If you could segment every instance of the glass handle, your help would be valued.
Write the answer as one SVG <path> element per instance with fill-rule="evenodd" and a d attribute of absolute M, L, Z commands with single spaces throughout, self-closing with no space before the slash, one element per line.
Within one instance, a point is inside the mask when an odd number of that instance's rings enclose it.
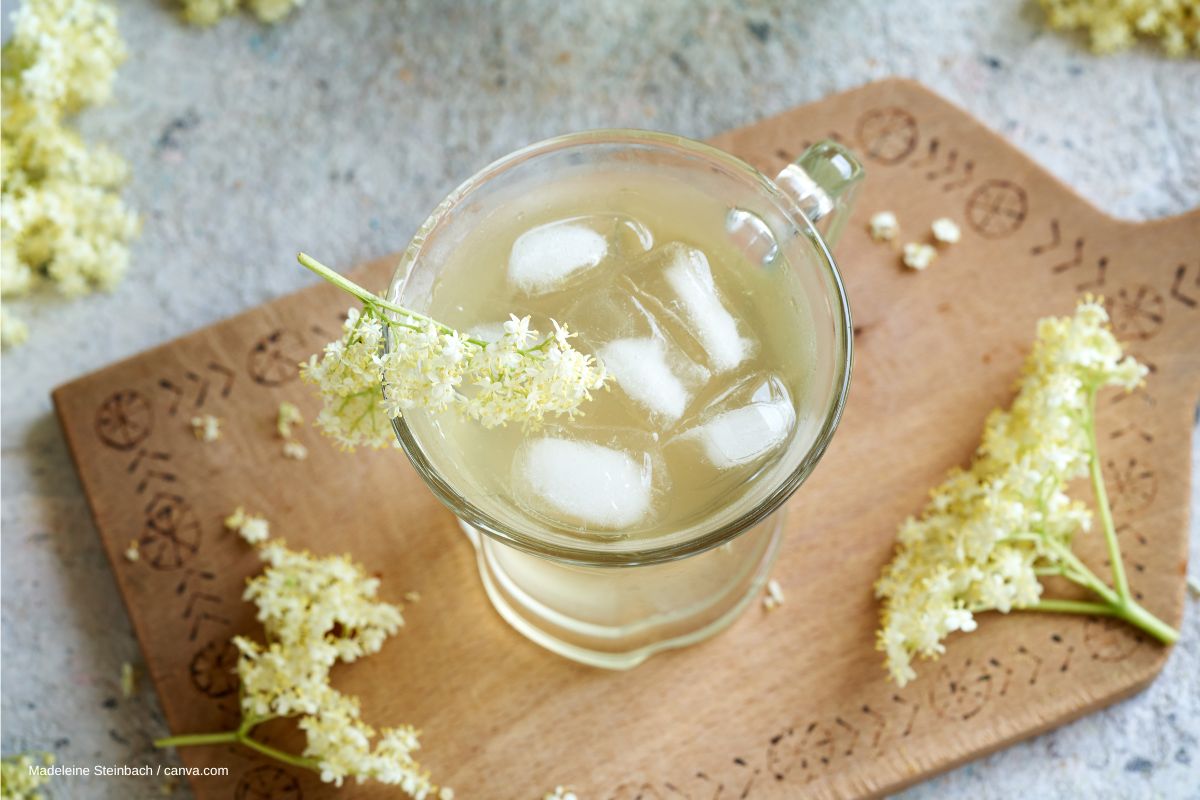
<path fill-rule="evenodd" d="M 859 185 L 865 174 L 863 167 L 847 148 L 831 140 L 823 140 L 809 147 L 798 159 L 781 170 L 774 181 L 799 204 L 800 209 L 821 234 L 828 247 L 832 248 L 836 243 L 853 206 Z"/>

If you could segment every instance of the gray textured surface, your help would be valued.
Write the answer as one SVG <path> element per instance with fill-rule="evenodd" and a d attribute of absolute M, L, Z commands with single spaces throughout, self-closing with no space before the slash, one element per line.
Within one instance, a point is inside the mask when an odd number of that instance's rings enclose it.
<path fill-rule="evenodd" d="M 187 29 L 172 15 L 169 0 L 126 0 L 119 7 L 132 58 L 121 70 L 114 104 L 84 115 L 84 131 L 118 146 L 134 167 L 128 198 L 146 218 L 130 277 L 111 295 L 34 309 L 32 343 L 3 357 L 3 751 L 50 748 L 63 763 L 172 763 L 148 744 L 165 730 L 151 690 L 124 701 L 117 686 L 120 663 L 139 655 L 51 410 L 48 391 L 61 382 L 295 288 L 309 280 L 290 260 L 299 246 L 336 265 L 396 250 L 449 188 L 494 157 L 549 134 L 596 126 L 652 127 L 703 137 L 886 74 L 913 76 L 966 107 L 1104 210 L 1121 217 L 1152 218 L 1200 206 L 1200 62 L 1169 62 L 1147 48 L 1101 60 L 1087 55 L 1078 38 L 1043 32 L 1036 7 L 1018 2 L 813 2 L 801 4 L 657 2 L 652 11 L 619 2 L 469 4 L 315 0 L 282 26 L 266 29 L 243 15 L 204 32 Z M 1160 679 L 1138 697 L 914 788 L 908 797 L 1200 797 L 1200 608 L 1190 599 L 1182 638 Z M 158 797 L 157 780 L 56 779 L 55 798 Z M 1193 521 L 1192 563 L 1200 563 L 1200 536 Z"/>

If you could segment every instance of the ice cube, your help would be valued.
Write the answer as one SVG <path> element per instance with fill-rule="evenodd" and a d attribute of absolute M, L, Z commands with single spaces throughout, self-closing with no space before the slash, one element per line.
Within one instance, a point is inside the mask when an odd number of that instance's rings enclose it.
<path fill-rule="evenodd" d="M 669 421 L 675 421 L 682 415 L 690 398 L 690 393 L 673 371 L 668 361 L 667 349 L 662 338 L 625 338 L 611 341 L 599 349 L 599 355 L 605 367 L 621 389 L 634 401 Z"/>
<path fill-rule="evenodd" d="M 759 462 L 775 451 L 789 438 L 795 423 L 795 408 L 786 386 L 778 376 L 753 375 L 739 383 L 716 399 L 699 415 L 697 424 L 686 429 L 667 444 L 668 448 L 692 448 L 706 461 L 719 470 L 726 470 Z"/>
<path fill-rule="evenodd" d="M 703 359 L 703 351 L 692 337 L 675 324 L 661 308 L 641 299 L 623 282 L 587 295 L 566 312 L 566 320 L 583 322 L 576 330 L 583 346 L 597 355 L 614 378 L 619 398 L 636 406 L 639 415 L 644 416 L 648 409 L 660 424 L 673 422 L 682 415 L 693 395 L 703 387 L 712 373 L 694 359 Z M 666 326 L 683 335 L 676 337 Z"/>
<path fill-rule="evenodd" d="M 523 234 L 514 243 L 510 256 L 508 269 L 510 281 L 523 291 L 533 294 L 541 293 L 554 288 L 575 272 L 597 266 L 608 253 L 608 242 L 604 236 L 587 227 L 564 221 L 537 227 Z"/>
<path fill-rule="evenodd" d="M 655 457 L 648 451 L 637 453 L 584 440 L 548 436 L 527 441 L 518 450 L 513 463 L 514 485 L 518 499 L 524 501 L 535 510 L 555 518 L 579 522 L 588 527 L 613 530 L 628 528 L 651 519 L 655 477 Z"/>
<path fill-rule="evenodd" d="M 615 254 L 631 259 L 650 249 L 654 241 L 648 229 L 638 221 L 620 215 L 590 215 L 564 219 L 534 227 L 517 238 L 510 253 L 508 268 L 509 281 L 518 289 L 532 296 L 564 288 Z"/>
<path fill-rule="evenodd" d="M 737 322 L 721 301 L 707 257 L 700 250 L 674 241 L 651 253 L 651 262 L 631 277 L 641 294 L 652 298 L 678 317 L 703 348 L 713 372 L 724 372 L 734 369 L 751 355 L 753 342 L 742 335 Z"/>
<path fill-rule="evenodd" d="M 619 242 L 626 253 L 632 255 L 636 252 L 644 253 L 652 249 L 654 244 L 654 238 L 652 232 L 640 221 L 630 218 L 621 217 L 618 224 L 617 235 Z"/>

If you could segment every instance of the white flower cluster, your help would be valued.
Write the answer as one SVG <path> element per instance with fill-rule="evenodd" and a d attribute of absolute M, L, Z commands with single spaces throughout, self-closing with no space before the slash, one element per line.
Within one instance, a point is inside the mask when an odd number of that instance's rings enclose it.
<path fill-rule="evenodd" d="M 67 113 L 75 112 L 88 105 L 100 104 L 108 100 L 117 67 L 126 57 L 126 51 L 117 29 L 115 8 L 95 0 L 26 0 L 13 15 L 13 38 L 4 46 L 4 76 L 12 81 L 15 95 L 36 108 L 54 108 Z"/>
<path fill-rule="evenodd" d="M 4 757 L 0 762 L 0 800 L 45 800 L 45 796 L 40 789 L 50 781 L 50 773 L 30 768 L 37 766 L 52 766 L 55 758 L 49 753 L 44 753 L 35 761 L 33 754 L 21 754 Z"/>
<path fill-rule="evenodd" d="M 256 545 L 265 542 L 270 536 L 270 529 L 268 520 L 259 515 L 247 514 L 243 507 L 239 506 L 232 514 L 225 518 L 224 525 L 226 529 L 236 532 L 249 544 Z"/>
<path fill-rule="evenodd" d="M 315 421 L 316 426 L 346 449 L 353 449 L 358 446 L 382 447 L 395 442 L 380 383 L 380 357 L 383 344 L 384 324 L 377 313 L 360 314 L 359 309 L 351 308 L 343 327 L 343 336 L 326 344 L 321 356 L 312 355 L 308 362 L 301 364 L 300 374 L 303 380 L 317 386 L 324 404 Z"/>
<path fill-rule="evenodd" d="M 375 731 L 362 721 L 357 698 L 340 693 L 329 684 L 332 666 L 378 652 L 386 639 L 404 624 L 399 608 L 376 598 L 380 581 L 369 577 L 346 556 L 316 557 L 309 553 L 290 551 L 282 541 L 272 540 L 262 546 L 259 553 L 268 566 L 248 583 L 243 597 L 258 607 L 257 618 L 265 630 L 265 644 L 240 636 L 233 640 L 240 652 L 238 667 L 245 728 L 273 718 L 296 717 L 307 741 L 303 756 L 311 761 L 323 780 L 340 786 L 349 777 L 361 782 L 370 779 L 398 786 L 414 798 L 452 798 L 450 789 L 437 789 L 412 755 L 419 747 L 417 731 L 407 726 L 379 731 L 378 742 Z"/>
<path fill-rule="evenodd" d="M 305 460 L 308 456 L 308 451 L 304 444 L 294 439 L 294 433 L 293 426 L 303 424 L 303 418 L 298 408 L 293 404 L 285 401 L 280 403 L 277 413 L 276 422 L 276 430 L 279 436 L 283 440 L 282 453 L 287 458 L 295 460 Z"/>
<path fill-rule="evenodd" d="M 278 21 L 287 15 L 294 8 L 303 4 L 304 0 L 183 0 L 183 16 L 189 24 L 204 26 L 213 24 L 222 17 L 235 11 L 242 2 L 262 21 L 272 23 Z"/>
<path fill-rule="evenodd" d="M 1187 55 L 1190 50 L 1200 55 L 1200 0 L 1040 0 L 1050 27 L 1057 29 L 1088 29 L 1092 51 L 1096 53 L 1110 53 L 1130 47 L 1138 35 L 1156 38 L 1168 55 L 1179 57 Z"/>
<path fill-rule="evenodd" d="M 954 469 L 936 490 L 919 518 L 906 520 L 899 530 L 897 552 L 875 587 L 883 601 L 878 646 L 885 654 L 889 674 L 901 686 L 916 677 L 911 663 L 916 654 L 930 659 L 945 651 L 942 640 L 954 631 L 975 629 L 974 614 L 989 610 L 1005 611 L 1037 605 L 1043 590 L 1038 575 L 1050 572 L 1081 580 L 1083 567 L 1069 551 L 1074 534 L 1089 527 L 1091 517 L 1085 505 L 1066 496 L 1066 482 L 1087 474 L 1094 455 L 1091 439 L 1094 395 L 1099 388 L 1112 385 L 1131 390 L 1140 384 L 1148 370 L 1123 351 L 1108 327 L 1108 316 L 1101 303 L 1085 298 L 1073 317 L 1041 319 L 1036 343 L 1025 364 L 1017 395 L 1010 409 L 993 411 L 986 423 L 983 441 L 969 470 Z"/>
<path fill-rule="evenodd" d="M 361 313 L 351 308 L 341 338 L 327 345 L 320 359 L 315 354 L 302 368 L 302 378 L 318 387 L 324 402 L 316 424 L 348 449 L 361 444 L 379 448 L 394 441 L 389 420 L 417 407 L 439 412 L 453 407 L 489 428 L 515 422 L 536 428 L 548 414 L 578 415 L 578 407 L 606 382 L 605 370 L 593 358 L 572 348 L 568 330 L 554 322 L 554 335 L 544 338 L 530 327 L 530 317 L 513 317 L 504 324 L 504 334 L 496 342 L 481 342 L 426 319 L 410 316 L 384 317 L 369 303 Z M 386 325 L 391 327 L 390 347 L 382 353 Z"/>
<path fill-rule="evenodd" d="M 138 232 L 138 217 L 125 207 L 116 191 L 126 178 L 127 167 L 120 157 L 104 147 L 90 147 L 63 122 L 66 115 L 108 99 L 116 68 L 126 56 L 117 30 L 115 10 L 97 0 L 26 0 L 13 15 L 13 33 L 3 49 L 2 108 L 2 199 L 0 203 L 0 281 L 5 298 L 26 294 L 43 285 L 53 285 L 68 297 L 114 286 L 128 265 L 128 243 Z M 9 344 L 18 343 L 28 334 L 23 325 L 5 314 L 2 333 Z"/>

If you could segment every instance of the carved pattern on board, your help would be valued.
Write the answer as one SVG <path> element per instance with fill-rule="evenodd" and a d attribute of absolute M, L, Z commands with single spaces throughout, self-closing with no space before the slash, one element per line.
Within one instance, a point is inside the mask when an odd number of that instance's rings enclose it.
<path fill-rule="evenodd" d="M 107 397 L 98 408 L 95 419 L 95 430 L 98 437 L 106 446 L 119 451 L 128 451 L 137 446 L 147 438 L 153 429 L 154 423 L 153 411 L 143 395 L 137 391 L 125 389 L 116 391 Z"/>
<path fill-rule="evenodd" d="M 996 239 L 1007 237 L 1020 228 L 1026 218 L 1029 208 L 1028 196 L 1025 189 L 1012 181 L 1001 179 L 989 179 L 975 189 L 967 198 L 964 211 L 967 222 L 973 230 L 985 238 Z"/>
<path fill-rule="evenodd" d="M 238 782 L 234 795 L 234 800 L 303 800 L 303 794 L 299 781 L 290 773 L 282 768 L 271 765 L 262 765 L 252 768 L 242 775 Z"/>

